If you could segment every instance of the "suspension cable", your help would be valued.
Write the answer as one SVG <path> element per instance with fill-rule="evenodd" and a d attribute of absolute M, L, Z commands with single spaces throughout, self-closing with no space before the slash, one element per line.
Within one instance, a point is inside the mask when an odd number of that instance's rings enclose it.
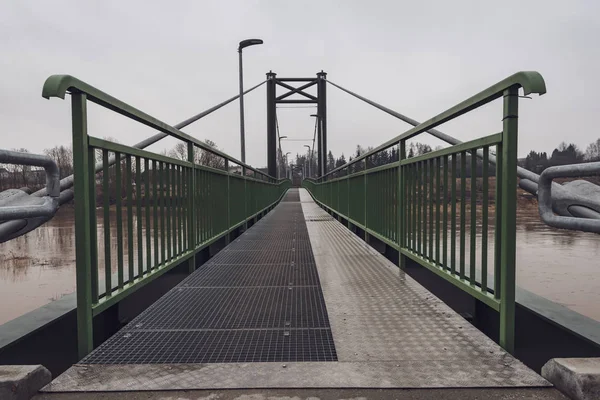
<path fill-rule="evenodd" d="M 173 126 L 175 129 L 181 129 L 193 123 L 239 98 L 239 94 L 214 106 Z M 146 139 L 132 146 L 135 148 L 143 149 L 155 143 L 168 136 L 167 134 L 161 132 Z M 60 182 L 60 186 L 61 192 L 66 190 L 72 187 L 74 183 L 74 175 L 63 178 Z M 70 191 L 60 197 L 60 204 L 63 204 L 71 200 L 74 196 L 74 192 Z M 31 194 L 37 197 L 42 197 L 48 195 L 45 188 Z M 244 95 L 254 90 L 264 84 L 266 80 L 258 84 L 243 92 Z M 103 167 L 103 162 L 98 162 L 95 167 L 96 173 L 101 171 Z M 117 161 L 113 155 L 109 160 L 109 165 L 112 165 Z"/>
<path fill-rule="evenodd" d="M 420 124 L 419 122 L 415 120 L 397 112 L 375 102 L 357 94 L 336 84 L 329 80 L 325 80 L 330 84 L 347 93 L 403 121 L 411 125 L 416 126 Z M 436 129 L 428 129 L 426 132 L 439 139 L 452 145 L 457 145 L 463 143 L 463 142 Z M 531 180 L 537 183 L 540 176 L 524 168 L 517 166 L 518 177 Z M 489 155 L 489 162 L 496 165 L 496 157 Z M 481 158 L 482 152 L 481 150 L 477 151 L 477 156 Z M 373 149 L 378 150 L 379 148 Z"/>

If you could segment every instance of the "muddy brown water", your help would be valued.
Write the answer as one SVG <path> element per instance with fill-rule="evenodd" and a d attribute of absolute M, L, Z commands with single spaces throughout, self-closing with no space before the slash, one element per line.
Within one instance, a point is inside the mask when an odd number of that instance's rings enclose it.
<path fill-rule="evenodd" d="M 525 289 L 563 305 L 577 312 L 600 321 L 600 235 L 559 230 L 548 227 L 541 222 L 535 208 L 519 212 L 517 230 L 517 284 Z M 24 314 L 74 291 L 75 287 L 75 257 L 74 212 L 73 208 L 62 208 L 53 219 L 33 232 L 8 242 L 0 244 L 0 324 Z M 114 223 L 111 227 L 111 237 L 117 237 Z M 98 224 L 98 237 L 102 238 L 102 224 Z M 112 251 L 113 263 L 116 266 L 116 251 Z"/>

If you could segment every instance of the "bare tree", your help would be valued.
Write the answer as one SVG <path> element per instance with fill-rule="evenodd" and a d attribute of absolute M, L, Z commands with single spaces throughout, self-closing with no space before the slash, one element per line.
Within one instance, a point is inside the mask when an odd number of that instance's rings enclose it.
<path fill-rule="evenodd" d="M 44 154 L 52 158 L 56 163 L 59 168 L 60 176 L 61 179 L 65 177 L 73 174 L 73 152 L 71 146 L 67 147 L 67 146 L 60 145 L 49 149 L 44 149 Z"/>
<path fill-rule="evenodd" d="M 8 172 L 10 186 L 13 188 L 19 188 L 28 186 L 31 167 L 32 166 L 9 164 L 5 164 L 4 167 Z M 13 151 L 25 153 L 29 153 L 28 149 L 22 148 L 14 148 L 10 150 Z"/>
<path fill-rule="evenodd" d="M 593 142 L 586 148 L 585 156 L 585 160 L 589 162 L 600 161 L 600 138 Z"/>
<path fill-rule="evenodd" d="M 183 160 L 187 161 L 188 159 L 188 153 L 187 144 L 182 142 L 178 142 L 168 153 L 168 156 L 179 160 Z"/>
<path fill-rule="evenodd" d="M 222 169 L 225 167 L 225 159 L 222 157 L 212 152 L 196 147 L 194 147 L 194 163 L 215 168 Z M 180 160 L 188 160 L 188 155 L 187 144 L 179 141 L 168 153 L 169 156 Z M 216 143 L 206 138 L 205 144 L 214 149 L 218 150 Z"/>

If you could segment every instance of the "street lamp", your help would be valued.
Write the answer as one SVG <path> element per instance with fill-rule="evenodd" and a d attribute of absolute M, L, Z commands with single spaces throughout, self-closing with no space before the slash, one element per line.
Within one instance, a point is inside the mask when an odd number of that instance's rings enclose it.
<path fill-rule="evenodd" d="M 241 145 L 241 159 L 244 164 L 245 162 L 245 143 L 244 120 L 244 114 L 243 91 L 243 74 L 242 51 L 244 48 L 249 46 L 262 44 L 264 42 L 260 39 L 247 39 L 240 42 L 238 47 L 239 59 L 239 77 L 240 99 L 240 123 Z"/>
<path fill-rule="evenodd" d="M 280 136 L 279 139 L 279 148 L 281 152 L 281 140 L 284 139 L 289 138 L 286 136 Z"/>
<path fill-rule="evenodd" d="M 312 153 L 311 146 L 309 145 L 304 145 L 304 147 L 307 147 L 309 151 L 309 155 L 308 170 L 308 177 L 311 177 L 310 171 L 311 167 L 312 157 Z"/>

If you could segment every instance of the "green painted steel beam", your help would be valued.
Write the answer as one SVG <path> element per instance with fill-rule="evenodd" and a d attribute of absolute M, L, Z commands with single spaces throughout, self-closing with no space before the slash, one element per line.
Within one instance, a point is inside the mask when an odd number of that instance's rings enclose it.
<path fill-rule="evenodd" d="M 76 93 L 72 97 L 72 121 L 73 155 L 74 169 L 80 171 L 75 177 L 74 186 L 75 191 L 76 269 L 77 317 L 78 354 L 81 359 L 93 349 L 93 316 L 91 307 L 92 301 L 92 273 L 91 227 L 90 223 L 91 213 L 95 212 L 95 208 L 90 208 L 91 196 L 90 186 L 94 186 L 94 180 L 90 181 L 88 170 L 94 166 L 94 160 L 90 158 L 87 140 L 87 107 L 85 94 Z"/>

